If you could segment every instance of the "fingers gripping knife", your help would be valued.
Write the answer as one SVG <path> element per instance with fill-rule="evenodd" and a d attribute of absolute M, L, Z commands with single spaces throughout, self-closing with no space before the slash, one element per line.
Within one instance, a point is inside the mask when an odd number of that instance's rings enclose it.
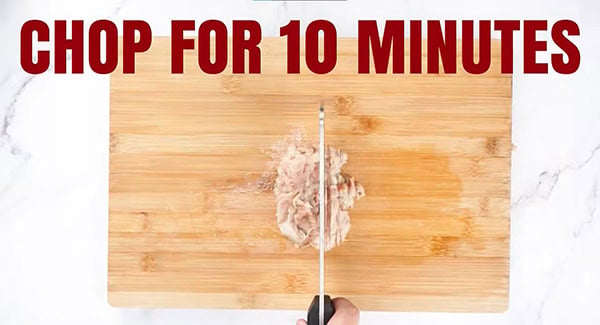
<path fill-rule="evenodd" d="M 324 249 L 325 245 L 324 240 L 326 196 L 325 185 L 325 155 L 324 132 L 324 110 L 321 105 L 319 113 L 319 154 L 320 158 L 319 167 L 319 220 L 320 224 L 319 229 L 319 295 L 314 297 L 309 307 L 307 318 L 308 325 L 326 325 L 335 312 L 330 296 L 324 294 Z"/>

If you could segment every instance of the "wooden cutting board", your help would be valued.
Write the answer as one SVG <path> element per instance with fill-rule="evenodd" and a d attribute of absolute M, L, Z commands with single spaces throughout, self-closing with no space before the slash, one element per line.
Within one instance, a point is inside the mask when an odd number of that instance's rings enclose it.
<path fill-rule="evenodd" d="M 318 140 L 318 103 L 326 104 L 326 142 L 347 152 L 350 160 L 344 169 L 365 186 L 367 195 L 351 211 L 352 227 L 345 243 L 326 254 L 326 293 L 350 298 L 361 310 L 407 311 L 465 311 L 500 312 L 507 308 L 509 271 L 509 206 L 511 139 L 511 76 L 499 74 L 499 42 L 493 42 L 492 68 L 486 75 L 474 76 L 461 71 L 453 75 L 357 75 L 356 39 L 339 39 L 337 69 L 330 75 L 314 75 L 304 67 L 301 75 L 286 75 L 285 39 L 263 39 L 261 75 L 231 75 L 231 65 L 221 75 L 205 75 L 198 70 L 195 51 L 186 51 L 184 75 L 170 75 L 170 39 L 155 38 L 150 52 L 137 55 L 136 75 L 112 74 L 110 90 L 110 193 L 108 297 L 113 306 L 305 309 L 318 291 L 318 251 L 313 248 L 296 249 L 279 231 L 275 216 L 275 204 L 272 192 L 244 191 L 267 170 L 268 148 L 297 128 L 304 128 L 310 140 Z"/>

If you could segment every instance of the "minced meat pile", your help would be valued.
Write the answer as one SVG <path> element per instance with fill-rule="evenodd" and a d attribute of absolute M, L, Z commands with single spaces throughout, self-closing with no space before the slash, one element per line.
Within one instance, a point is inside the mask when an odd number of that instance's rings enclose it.
<path fill-rule="evenodd" d="M 277 174 L 273 188 L 277 204 L 276 209 L 277 222 L 282 233 L 299 247 L 310 245 L 319 248 L 319 158 L 318 147 L 298 138 L 294 141 L 289 141 L 284 145 L 280 145 L 277 149 L 275 165 Z M 337 246 L 344 240 L 350 229 L 350 218 L 348 210 L 353 207 L 355 201 L 366 195 L 362 185 L 355 181 L 352 176 L 344 174 L 341 170 L 348 158 L 346 153 L 329 145 L 325 151 L 326 198 L 325 229 L 325 249 L 329 250 Z"/>

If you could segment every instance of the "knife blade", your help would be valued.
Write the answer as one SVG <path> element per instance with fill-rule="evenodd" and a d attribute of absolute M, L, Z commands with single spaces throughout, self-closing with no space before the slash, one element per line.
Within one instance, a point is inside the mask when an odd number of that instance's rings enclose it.
<path fill-rule="evenodd" d="M 325 231 L 326 208 L 325 169 L 325 150 L 324 127 L 324 119 L 325 115 L 323 106 L 321 104 L 319 111 L 319 295 L 314 297 L 309 309 L 307 317 L 308 325 L 325 325 L 332 317 L 335 311 L 330 297 L 324 294 L 324 271 Z"/>
<path fill-rule="evenodd" d="M 319 231 L 319 325 L 324 325 L 324 239 L 326 195 L 325 188 L 325 167 L 324 122 L 324 109 L 321 104 L 319 111 L 319 158 L 320 156 L 319 165 L 319 192 L 320 196 L 319 211 L 320 230 Z"/>

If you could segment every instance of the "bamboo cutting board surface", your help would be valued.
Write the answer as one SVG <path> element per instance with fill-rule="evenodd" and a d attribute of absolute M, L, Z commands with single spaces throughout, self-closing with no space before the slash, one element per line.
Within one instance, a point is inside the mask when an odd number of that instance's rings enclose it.
<path fill-rule="evenodd" d="M 330 75 L 314 75 L 304 67 L 300 75 L 286 75 L 285 39 L 263 39 L 261 75 L 231 75 L 231 65 L 220 76 L 200 73 L 195 51 L 186 51 L 184 75 L 170 75 L 170 39 L 156 37 L 149 52 L 137 55 L 135 75 L 112 74 L 111 80 L 108 298 L 114 306 L 305 309 L 318 291 L 318 251 L 313 248 L 296 249 L 280 232 L 276 223 L 274 193 L 247 189 L 267 170 L 268 155 L 264 152 L 295 129 L 304 128 L 309 140 L 318 140 L 318 106 L 322 100 L 326 110 L 326 142 L 347 152 L 350 160 L 344 169 L 364 185 L 367 195 L 350 211 L 352 227 L 345 243 L 326 254 L 326 293 L 349 298 L 362 310 L 411 311 L 503 311 L 507 308 L 509 269 L 509 206 L 511 139 L 511 76 L 499 74 L 499 42 L 493 42 L 492 67 L 485 75 L 473 76 L 461 71 L 454 75 L 357 75 L 356 39 L 338 39 L 338 67 Z"/>

